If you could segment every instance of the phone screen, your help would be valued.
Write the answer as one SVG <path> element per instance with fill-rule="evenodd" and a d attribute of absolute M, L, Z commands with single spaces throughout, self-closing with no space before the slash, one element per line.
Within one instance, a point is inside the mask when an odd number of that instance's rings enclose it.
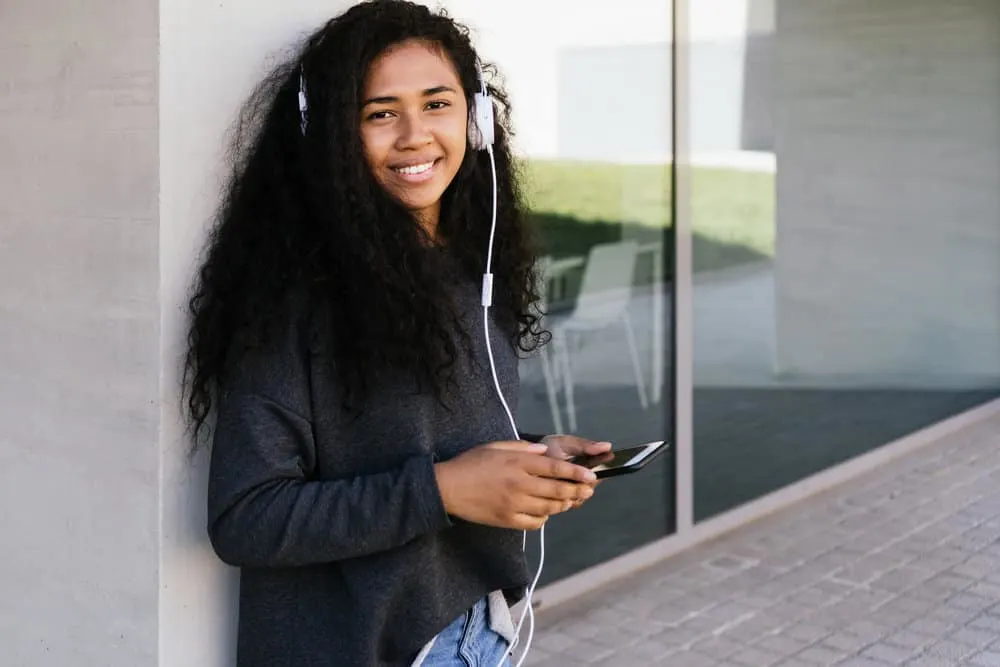
<path fill-rule="evenodd" d="M 601 455 L 591 456 L 582 456 L 571 459 L 572 463 L 583 466 L 596 472 L 609 469 L 621 467 L 627 464 L 634 458 L 649 448 L 649 444 L 642 445 L 615 450 Z"/>

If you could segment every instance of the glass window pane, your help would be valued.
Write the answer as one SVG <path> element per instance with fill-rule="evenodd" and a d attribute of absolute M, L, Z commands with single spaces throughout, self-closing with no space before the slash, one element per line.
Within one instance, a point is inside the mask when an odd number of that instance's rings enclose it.
<path fill-rule="evenodd" d="M 984 2 L 936 3 L 831 3 L 818 0 L 701 0 L 692 4 L 692 53 L 693 229 L 695 236 L 694 323 L 695 516 L 703 520 L 1000 395 L 1000 170 L 1000 4 Z"/>
<path fill-rule="evenodd" d="M 670 171 L 670 3 L 626 0 L 610 14 L 606 7 L 581 3 L 568 13 L 566 0 L 511 0 L 501 3 L 447 1 L 450 13 L 472 25 L 485 58 L 500 66 L 513 104 L 517 152 L 523 163 L 525 191 L 542 246 L 547 328 L 553 332 L 553 344 L 522 362 L 519 422 L 526 431 L 537 433 L 567 432 L 614 443 L 618 448 L 671 438 L 673 398 L 664 391 L 669 386 L 668 283 L 663 271 L 669 259 Z M 672 455 L 666 455 L 640 473 L 602 483 L 594 499 L 580 509 L 554 517 L 547 525 L 545 582 L 558 579 L 665 536 L 673 517 Z"/>

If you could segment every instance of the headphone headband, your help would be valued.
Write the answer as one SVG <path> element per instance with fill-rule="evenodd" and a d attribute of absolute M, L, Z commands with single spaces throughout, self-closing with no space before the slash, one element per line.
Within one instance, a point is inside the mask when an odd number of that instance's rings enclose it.
<path fill-rule="evenodd" d="M 477 58 L 475 65 L 480 91 L 475 93 L 468 126 L 468 137 L 471 147 L 475 150 L 485 150 L 494 143 L 494 112 L 492 98 L 489 94 L 482 68 Z M 298 102 L 300 118 L 300 130 L 302 137 L 306 135 L 308 124 L 308 99 L 304 63 L 299 67 L 299 81 Z"/>

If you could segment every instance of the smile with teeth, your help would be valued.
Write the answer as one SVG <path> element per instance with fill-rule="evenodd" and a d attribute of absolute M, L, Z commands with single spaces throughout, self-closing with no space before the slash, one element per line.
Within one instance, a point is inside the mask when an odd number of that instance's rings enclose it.
<path fill-rule="evenodd" d="M 410 176 L 424 173 L 430 170 L 434 165 L 435 161 L 430 161 L 422 164 L 393 169 L 393 170 L 402 175 L 406 175 Z"/>

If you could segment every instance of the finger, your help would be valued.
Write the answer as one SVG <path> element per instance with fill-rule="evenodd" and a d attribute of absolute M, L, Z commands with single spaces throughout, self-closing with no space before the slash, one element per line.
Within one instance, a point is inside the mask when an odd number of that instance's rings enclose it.
<path fill-rule="evenodd" d="M 593 491 L 588 485 L 541 477 L 529 477 L 524 489 L 525 493 L 533 497 L 559 501 L 569 501 L 588 498 L 593 495 Z"/>
<path fill-rule="evenodd" d="M 528 531 L 536 531 L 542 529 L 547 519 L 546 515 L 541 517 L 527 514 L 518 513 L 514 515 L 510 527 L 516 530 Z"/>
<path fill-rule="evenodd" d="M 598 455 L 611 451 L 612 445 L 610 442 L 602 441 L 604 442 L 596 442 L 590 441 L 585 445 L 584 450 L 588 455 Z"/>
<path fill-rule="evenodd" d="M 557 459 L 566 460 L 573 457 L 561 448 L 558 444 L 550 444 L 546 452 L 546 456 Z"/>
<path fill-rule="evenodd" d="M 560 435 L 552 438 L 549 444 L 561 450 L 571 456 L 582 455 L 597 455 L 611 450 L 612 446 L 610 442 L 604 441 L 596 441 L 578 436 L 564 435 Z"/>
<path fill-rule="evenodd" d="M 584 497 L 577 500 L 573 501 L 572 509 L 577 509 L 585 504 L 592 496 L 594 492 L 592 492 Z"/>
<path fill-rule="evenodd" d="M 545 498 L 528 496 L 521 501 L 517 503 L 517 509 L 519 514 L 526 514 L 531 516 L 542 517 L 549 516 L 567 511 L 572 508 L 574 500 L 557 500 Z"/>
<path fill-rule="evenodd" d="M 484 448 L 533 454 L 543 454 L 548 450 L 548 446 L 540 443 L 530 443 L 523 441 L 499 441 L 484 445 Z"/>
<path fill-rule="evenodd" d="M 586 468 L 561 460 L 544 457 L 540 457 L 535 460 L 526 461 L 526 471 L 540 477 L 546 477 L 584 483 L 590 483 L 596 480 L 596 475 Z"/>
<path fill-rule="evenodd" d="M 559 456 L 568 457 L 577 456 L 585 453 L 587 445 L 593 441 L 575 436 L 567 435 L 550 436 L 546 441 L 550 448 L 550 453 L 557 452 Z"/>

